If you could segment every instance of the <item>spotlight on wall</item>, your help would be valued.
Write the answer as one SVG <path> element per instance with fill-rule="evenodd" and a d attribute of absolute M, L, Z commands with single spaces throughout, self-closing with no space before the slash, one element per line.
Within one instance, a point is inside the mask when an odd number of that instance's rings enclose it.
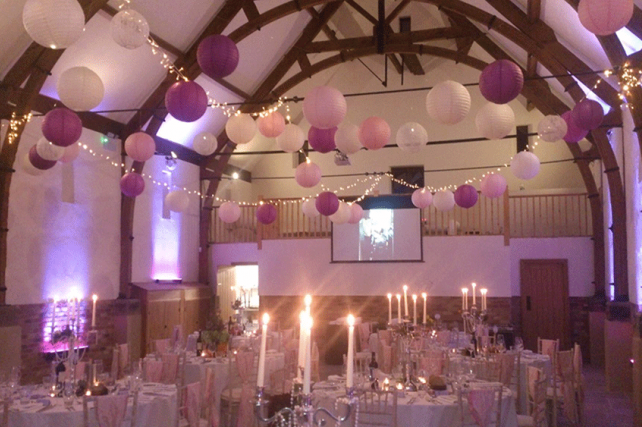
<path fill-rule="evenodd" d="M 172 151 L 171 150 L 170 155 L 165 156 L 166 164 L 166 169 L 170 171 L 172 171 L 176 169 L 177 165 L 177 155 Z"/>
<path fill-rule="evenodd" d="M 179 279 L 156 279 L 153 281 L 157 284 L 181 284 L 182 282 L 182 278 L 177 278 Z"/>

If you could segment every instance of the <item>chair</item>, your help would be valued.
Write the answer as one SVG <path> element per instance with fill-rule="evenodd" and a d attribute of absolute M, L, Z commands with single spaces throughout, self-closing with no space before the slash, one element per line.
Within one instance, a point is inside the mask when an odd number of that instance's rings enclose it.
<path fill-rule="evenodd" d="M 382 426 L 393 427 L 397 427 L 397 396 L 395 392 L 385 391 L 365 390 L 359 397 L 359 416 L 358 425 L 361 427 L 378 427 Z"/>
<path fill-rule="evenodd" d="M 177 407 L 178 420 L 177 425 L 181 427 L 208 427 L 208 420 L 201 417 L 201 407 L 202 403 L 201 386 L 201 382 L 196 382 L 184 386 L 179 389 L 177 400 L 178 409 Z"/>
<path fill-rule="evenodd" d="M 421 356 L 419 359 L 419 369 L 423 376 L 427 378 L 433 375 L 442 375 L 444 366 L 444 362 L 443 358 L 440 353 L 437 357 L 433 356 Z"/>
<path fill-rule="evenodd" d="M 575 377 L 576 399 L 578 411 L 579 423 L 580 425 L 584 425 L 584 417 L 583 413 L 584 411 L 585 383 L 583 373 L 583 361 L 581 348 L 579 344 L 575 343 L 574 346 L 574 358 L 573 360 Z"/>
<path fill-rule="evenodd" d="M 8 398 L 4 398 L 2 402 L 2 409 L 3 407 L 2 417 L 0 421 L 0 427 L 8 427 L 8 420 L 9 412 L 10 402 Z"/>
<path fill-rule="evenodd" d="M 162 379 L 163 363 L 162 361 L 150 360 L 145 360 L 143 369 L 145 381 L 150 382 L 156 383 L 160 383 Z"/>
<path fill-rule="evenodd" d="M 521 413 L 522 408 L 520 408 L 521 396 L 521 377 L 520 373 L 521 365 L 521 352 L 507 352 L 498 354 L 496 357 L 499 363 L 499 374 L 498 381 L 506 387 L 512 389 L 516 394 L 517 413 Z"/>
<path fill-rule="evenodd" d="M 381 350 L 381 355 L 380 359 L 382 362 L 380 368 L 385 373 L 389 374 L 392 372 L 393 360 L 393 353 L 392 346 L 384 344 L 379 346 Z"/>
<path fill-rule="evenodd" d="M 574 353 L 572 349 L 567 351 L 560 351 L 555 354 L 553 358 L 553 378 L 552 385 L 547 388 L 547 401 L 551 402 L 552 406 L 552 421 L 553 427 L 557 427 L 559 407 L 561 406 L 564 414 L 568 421 L 574 424 L 580 423 L 576 398 L 576 391 L 575 382 L 576 378 L 574 368 Z"/>
<path fill-rule="evenodd" d="M 121 427 L 126 417 L 128 400 L 129 398 L 128 394 L 113 394 L 115 395 L 95 396 L 83 396 L 83 423 L 84 427 L 90 427 L 89 417 L 89 402 L 94 402 L 95 416 L 98 422 L 98 427 Z M 137 419 L 138 395 L 138 391 L 135 391 L 132 398 L 133 402 L 132 406 L 131 427 L 135 427 Z"/>
<path fill-rule="evenodd" d="M 171 339 L 170 344 L 172 348 L 182 347 L 183 343 L 183 338 L 184 334 L 183 329 L 183 325 L 179 324 L 174 326 Z"/>
<path fill-rule="evenodd" d="M 553 362 L 553 358 L 559 350 L 560 341 L 559 339 L 555 340 L 546 339 L 542 339 L 538 337 L 537 343 L 538 349 L 538 353 L 548 355 Z"/>
<path fill-rule="evenodd" d="M 215 368 L 211 366 L 207 367 L 202 389 L 203 389 L 203 397 L 204 407 L 203 411 L 205 419 L 209 421 L 209 425 L 213 427 L 218 427 L 220 423 L 219 404 L 216 394 L 215 385 Z"/>
<path fill-rule="evenodd" d="M 457 393 L 461 419 L 461 426 L 488 427 L 498 427 L 502 426 L 501 413 L 501 405 L 503 386 L 491 383 L 486 384 L 475 384 L 475 387 L 470 389 L 459 389 Z"/>
<path fill-rule="evenodd" d="M 369 346 L 369 340 L 371 332 L 371 324 L 366 322 L 365 323 L 361 323 L 357 325 L 357 329 L 359 338 L 360 350 L 361 352 L 372 351 Z"/>
<path fill-rule="evenodd" d="M 193 333 L 195 334 L 188 335 L 186 343 L 186 351 L 189 352 L 196 352 L 197 346 L 198 333 Z"/>
<path fill-rule="evenodd" d="M 221 396 L 221 419 L 224 426 L 230 427 L 232 426 L 245 427 L 252 415 L 252 409 L 250 401 L 253 393 L 253 386 L 255 385 L 257 372 L 256 359 L 252 351 L 237 352 L 234 362 L 230 359 L 228 365 L 229 381 Z"/>
<path fill-rule="evenodd" d="M 168 339 L 160 339 L 158 340 L 154 340 L 154 348 L 156 353 L 160 355 L 169 352 L 170 346 L 170 340 Z"/>
<path fill-rule="evenodd" d="M 528 415 L 517 415 L 519 427 L 546 427 L 546 400 L 547 378 L 542 370 L 531 366 L 527 367 L 528 395 Z"/>
<path fill-rule="evenodd" d="M 315 340 L 312 345 L 311 354 L 311 381 L 316 382 L 320 381 L 320 368 L 319 370 L 320 358 L 319 349 L 317 344 Z"/>
<path fill-rule="evenodd" d="M 179 354 L 172 353 L 168 353 L 161 355 L 162 370 L 161 373 L 161 383 L 168 384 L 175 384 L 179 387 L 183 387 L 184 374 L 184 370 L 186 355 L 184 351 Z"/>

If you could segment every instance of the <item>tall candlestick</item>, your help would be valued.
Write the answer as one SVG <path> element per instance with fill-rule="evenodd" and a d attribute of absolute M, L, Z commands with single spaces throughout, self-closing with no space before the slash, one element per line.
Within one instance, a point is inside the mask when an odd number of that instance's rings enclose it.
<path fill-rule="evenodd" d="M 267 335 L 267 331 L 269 319 L 269 315 L 264 312 L 263 317 L 261 344 L 259 356 L 259 362 L 257 378 L 257 387 L 261 388 L 264 386 L 265 364 L 266 351 Z"/>
<path fill-rule="evenodd" d="M 408 286 L 406 285 L 403 286 L 404 300 L 404 309 L 405 307 L 404 315 L 405 317 L 409 317 L 408 302 L 407 296 Z"/>
<path fill-rule="evenodd" d="M 96 304 L 98 297 L 96 294 L 93 294 L 92 297 L 92 303 L 93 301 L 92 310 L 92 320 L 91 325 L 92 329 L 96 327 Z"/>
<path fill-rule="evenodd" d="M 310 316 L 311 314 L 311 305 L 312 299 L 311 295 L 307 294 L 304 298 L 304 302 L 307 315 Z"/>
<path fill-rule="evenodd" d="M 473 282 L 472 285 L 472 305 L 475 306 L 476 304 L 476 285 L 477 287 L 476 283 Z"/>
<path fill-rule="evenodd" d="M 347 318 L 348 326 L 348 351 L 347 358 L 346 387 L 349 388 L 353 387 L 353 380 L 354 358 L 354 327 L 355 319 L 353 315 L 349 314 Z"/>
<path fill-rule="evenodd" d="M 398 304 L 398 312 L 397 310 L 398 317 L 397 315 L 398 324 L 401 324 L 401 295 L 399 294 L 396 295 Z"/>
<path fill-rule="evenodd" d="M 304 375 L 303 384 L 303 395 L 310 395 L 311 365 L 311 330 L 313 321 L 311 317 L 307 315 L 306 320 L 306 347 L 305 354 L 306 352 L 305 363 Z"/>
<path fill-rule="evenodd" d="M 462 309 L 463 311 L 467 310 L 468 306 L 467 297 L 468 299 L 468 288 L 462 288 Z"/>
<path fill-rule="evenodd" d="M 427 309 L 426 301 L 427 303 L 427 293 L 425 292 L 422 293 L 423 301 L 423 322 L 424 326 L 426 324 L 427 317 L 426 313 Z"/>
<path fill-rule="evenodd" d="M 306 320 L 307 316 L 306 311 L 301 311 L 300 316 L 300 326 L 299 345 L 298 360 L 296 376 L 300 381 L 302 378 L 302 371 L 305 366 L 305 354 L 307 334 L 305 327 Z"/>
<path fill-rule="evenodd" d="M 415 294 L 412 295 L 413 303 L 413 324 L 416 325 L 417 323 L 417 295 Z"/>
<path fill-rule="evenodd" d="M 487 290 L 486 288 L 482 288 L 480 289 L 482 300 L 481 304 L 482 306 L 482 310 L 486 310 L 487 309 L 486 302 L 486 298 Z"/>
<path fill-rule="evenodd" d="M 388 315 L 389 313 L 388 320 L 388 324 L 391 324 L 392 318 L 392 294 L 388 292 L 387 296 L 389 304 L 388 305 Z"/>

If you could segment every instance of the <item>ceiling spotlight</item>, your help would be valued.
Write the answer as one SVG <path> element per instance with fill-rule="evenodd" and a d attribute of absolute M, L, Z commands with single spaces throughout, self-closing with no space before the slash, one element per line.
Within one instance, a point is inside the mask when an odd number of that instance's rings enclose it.
<path fill-rule="evenodd" d="M 239 175 L 238 172 L 234 172 L 232 175 L 232 179 L 236 180 L 239 179 Z"/>
<path fill-rule="evenodd" d="M 171 155 L 165 156 L 166 164 L 166 169 L 169 171 L 173 171 L 176 169 L 177 165 L 177 161 L 174 152 L 172 152 Z"/>

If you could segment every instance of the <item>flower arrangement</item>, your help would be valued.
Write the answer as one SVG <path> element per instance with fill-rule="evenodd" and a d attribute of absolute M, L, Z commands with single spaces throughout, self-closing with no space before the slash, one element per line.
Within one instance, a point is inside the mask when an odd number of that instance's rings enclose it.
<path fill-rule="evenodd" d="M 218 347 L 218 344 L 227 343 L 229 339 L 229 333 L 226 326 L 221 317 L 219 311 L 217 311 L 213 318 L 207 321 L 206 325 L 206 329 L 201 332 L 202 339 L 205 344 L 210 344 Z"/>
<path fill-rule="evenodd" d="M 242 303 L 240 299 L 236 299 L 232 304 L 231 302 L 231 308 L 234 310 L 238 310 L 242 308 Z"/>

